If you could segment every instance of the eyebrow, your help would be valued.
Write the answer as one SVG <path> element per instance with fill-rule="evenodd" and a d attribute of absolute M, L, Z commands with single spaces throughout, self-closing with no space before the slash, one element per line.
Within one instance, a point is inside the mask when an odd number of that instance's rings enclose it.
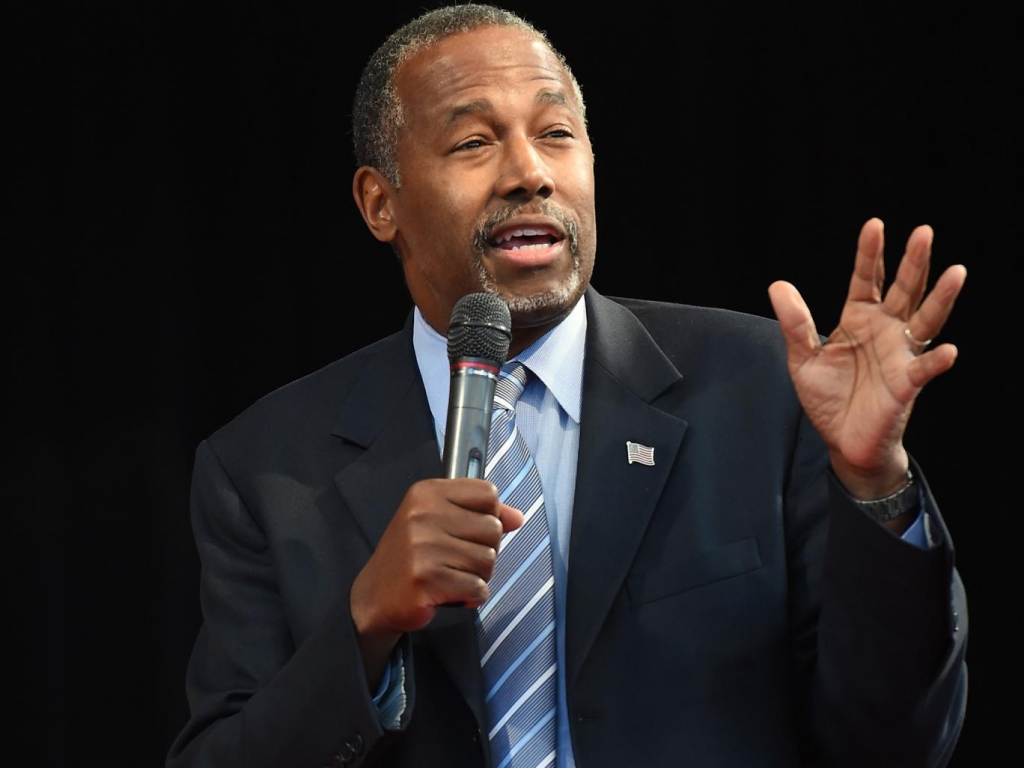
<path fill-rule="evenodd" d="M 540 104 L 546 104 L 571 108 L 564 92 L 558 91 L 545 90 L 538 92 L 535 98 L 535 103 Z"/>
<path fill-rule="evenodd" d="M 480 99 L 469 102 L 456 105 L 449 110 L 446 124 L 449 127 L 461 118 L 465 116 L 494 111 L 493 103 L 486 99 Z"/>
<path fill-rule="evenodd" d="M 446 123 L 449 127 L 464 116 L 480 114 L 494 111 L 494 104 L 489 99 L 479 99 L 454 106 L 449 110 Z M 542 90 L 536 94 L 534 101 L 536 105 L 550 105 L 571 108 L 568 100 L 562 91 Z"/>

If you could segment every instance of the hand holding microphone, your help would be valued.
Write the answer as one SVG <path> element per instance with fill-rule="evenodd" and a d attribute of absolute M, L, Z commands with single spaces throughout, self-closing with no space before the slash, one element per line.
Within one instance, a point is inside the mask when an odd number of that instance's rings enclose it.
<path fill-rule="evenodd" d="M 491 577 L 502 534 L 522 525 L 522 513 L 500 502 L 494 485 L 483 480 L 495 386 L 511 340 L 511 320 L 506 302 L 490 294 L 476 293 L 462 297 L 453 309 L 448 334 L 450 389 L 442 462 L 442 478 L 417 482 L 410 487 L 371 557 L 352 585 L 350 604 L 369 676 L 372 682 L 403 632 L 418 630 L 430 622 L 439 606 L 452 605 L 478 606 L 488 597 L 487 582 Z"/>

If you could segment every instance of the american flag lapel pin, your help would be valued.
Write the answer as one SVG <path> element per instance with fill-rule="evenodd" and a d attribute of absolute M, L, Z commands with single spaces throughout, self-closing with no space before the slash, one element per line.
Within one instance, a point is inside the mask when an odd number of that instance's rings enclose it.
<path fill-rule="evenodd" d="M 635 462 L 650 466 L 655 466 L 654 455 L 654 448 L 634 442 L 626 441 L 628 463 L 631 464 Z"/>

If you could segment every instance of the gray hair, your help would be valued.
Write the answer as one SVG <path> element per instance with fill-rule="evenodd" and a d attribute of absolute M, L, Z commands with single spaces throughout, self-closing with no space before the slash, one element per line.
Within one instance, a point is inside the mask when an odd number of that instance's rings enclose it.
<path fill-rule="evenodd" d="M 397 188 L 401 183 L 397 159 L 397 141 L 404 119 L 403 107 L 394 83 L 396 71 L 412 55 L 448 37 L 486 26 L 501 26 L 519 29 L 535 36 L 548 47 L 562 65 L 572 85 L 581 114 L 585 121 L 585 109 L 581 89 L 564 56 L 553 47 L 546 34 L 515 13 L 490 5 L 470 3 L 443 7 L 428 11 L 394 31 L 371 56 L 362 73 L 355 94 L 352 116 L 352 135 L 357 165 L 375 167 Z"/>

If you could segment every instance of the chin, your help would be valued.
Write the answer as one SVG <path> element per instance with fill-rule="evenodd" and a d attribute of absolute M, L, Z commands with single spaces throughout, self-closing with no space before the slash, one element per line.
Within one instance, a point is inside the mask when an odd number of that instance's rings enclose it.
<path fill-rule="evenodd" d="M 564 278 L 552 285 L 540 286 L 533 290 L 527 287 L 512 287 L 500 284 L 488 273 L 481 261 L 476 262 L 480 288 L 484 292 L 501 297 L 508 305 L 514 326 L 522 328 L 541 326 L 552 323 L 569 313 L 583 295 L 586 284 L 579 258 L 574 256 L 572 268 Z"/>
<path fill-rule="evenodd" d="M 509 293 L 502 291 L 495 291 L 507 302 L 514 325 L 520 327 L 531 327 L 548 324 L 569 313 L 576 304 L 583 292 L 582 280 L 578 272 L 573 272 L 568 279 L 561 284 L 551 289 L 527 294 Z"/>

